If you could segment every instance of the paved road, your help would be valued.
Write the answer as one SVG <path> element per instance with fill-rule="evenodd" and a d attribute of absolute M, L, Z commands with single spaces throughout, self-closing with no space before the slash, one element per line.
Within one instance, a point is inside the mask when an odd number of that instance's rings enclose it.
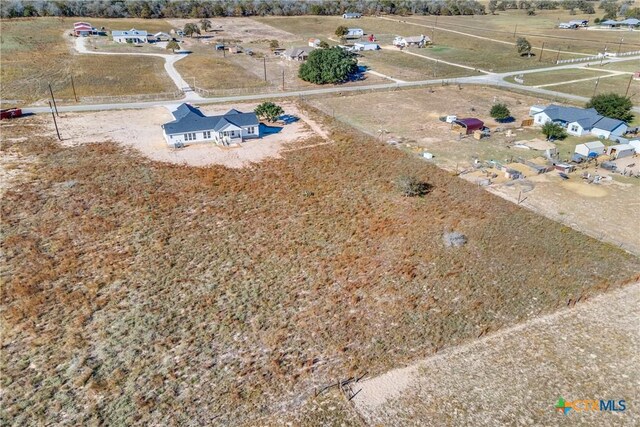
<path fill-rule="evenodd" d="M 459 84 L 473 84 L 495 86 L 507 89 L 528 92 L 581 102 L 587 102 L 588 98 L 580 96 L 558 92 L 542 88 L 520 85 L 505 81 L 504 78 L 515 75 L 583 67 L 587 65 L 599 65 L 600 61 L 577 63 L 511 72 L 490 74 L 450 79 L 438 79 L 409 82 L 399 82 L 368 85 L 361 86 L 331 87 L 306 90 L 270 93 L 209 98 L 202 98 L 193 93 L 180 101 L 160 101 L 104 104 L 59 106 L 58 110 L 63 112 L 82 111 L 90 111 L 146 108 L 165 105 L 183 101 L 194 101 L 200 104 L 208 104 L 247 101 L 266 99 L 299 97 L 330 94 L 418 87 L 433 85 L 440 85 L 444 83 Z M 22 110 L 28 113 L 40 113 L 49 111 L 49 107 L 27 107 Z M 618 62 L 634 60 L 640 60 L 640 55 L 621 58 L 609 58 L 610 62 Z M 633 112 L 640 113 L 640 107 L 633 107 Z"/>

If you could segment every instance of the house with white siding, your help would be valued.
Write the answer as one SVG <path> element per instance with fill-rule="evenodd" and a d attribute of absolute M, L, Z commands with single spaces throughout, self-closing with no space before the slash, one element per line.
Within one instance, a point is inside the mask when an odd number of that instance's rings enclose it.
<path fill-rule="evenodd" d="M 620 120 L 610 118 L 602 116 L 593 108 L 586 109 L 574 107 L 567 107 L 552 104 L 542 109 L 536 106 L 532 107 L 531 114 L 534 119 L 534 124 L 541 126 L 548 122 L 553 122 L 561 125 L 566 128 L 567 133 L 577 136 L 581 136 L 591 134 L 603 139 L 615 139 L 615 137 L 624 135 L 627 131 L 628 127 L 626 123 Z"/>
<path fill-rule="evenodd" d="M 179 147 L 192 144 L 213 142 L 219 145 L 227 145 L 242 142 L 246 139 L 260 138 L 260 123 L 255 113 L 244 113 L 235 109 L 230 110 L 223 115 L 211 116 L 206 116 L 198 109 L 187 103 L 183 103 L 172 113 L 175 119 L 162 125 L 164 137 L 168 145 L 172 147 Z"/>
<path fill-rule="evenodd" d="M 137 30 L 134 28 L 126 31 L 112 31 L 111 35 L 114 42 L 123 43 L 148 43 L 148 35 L 147 31 Z"/>

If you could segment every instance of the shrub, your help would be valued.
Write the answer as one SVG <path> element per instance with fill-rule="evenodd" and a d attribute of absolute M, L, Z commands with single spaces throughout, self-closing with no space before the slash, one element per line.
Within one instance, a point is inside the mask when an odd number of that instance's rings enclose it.
<path fill-rule="evenodd" d="M 274 122 L 278 117 L 284 113 L 284 110 L 278 105 L 271 102 L 264 102 L 256 107 L 255 112 L 257 116 L 266 120 L 270 122 Z"/>
<path fill-rule="evenodd" d="M 420 197 L 426 195 L 431 189 L 431 185 L 425 182 L 420 180 L 414 176 L 402 176 L 397 180 L 397 185 L 402 194 L 406 197 Z"/>
<path fill-rule="evenodd" d="M 551 122 L 548 122 L 543 125 L 542 129 L 542 133 L 546 136 L 548 140 L 552 138 L 557 139 L 564 139 L 567 135 L 565 129 L 559 124 Z"/>
<path fill-rule="evenodd" d="M 274 40 L 276 39 L 270 41 L 269 45 L 271 49 L 275 49 L 279 48 L 279 44 L 278 40 Z"/>
<path fill-rule="evenodd" d="M 526 54 L 526 55 L 530 57 L 531 55 L 531 51 L 532 47 L 529 41 L 523 37 L 519 37 L 516 42 L 516 45 L 518 53 L 522 56 Z"/>
<path fill-rule="evenodd" d="M 171 50 L 175 53 L 176 48 L 177 49 L 180 49 L 180 46 L 176 41 L 172 40 L 168 42 L 166 48 L 167 50 Z"/>
<path fill-rule="evenodd" d="M 303 80 L 316 84 L 337 83 L 342 83 L 348 80 L 358 72 L 357 60 L 354 54 L 346 51 L 339 47 L 334 47 L 326 49 L 318 49 L 311 52 L 307 61 L 299 68 L 299 77 Z"/>
<path fill-rule="evenodd" d="M 503 121 L 508 119 L 512 116 L 508 108 L 505 104 L 499 103 L 493 105 L 490 111 L 490 116 L 498 121 Z"/>
<path fill-rule="evenodd" d="M 335 31 L 335 35 L 339 37 L 340 38 L 342 38 L 348 34 L 348 28 L 342 25 L 338 27 L 337 28 Z"/>

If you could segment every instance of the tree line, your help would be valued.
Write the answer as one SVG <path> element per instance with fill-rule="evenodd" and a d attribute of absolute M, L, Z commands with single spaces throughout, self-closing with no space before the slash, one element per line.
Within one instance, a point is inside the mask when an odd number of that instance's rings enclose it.
<path fill-rule="evenodd" d="M 169 0 L 4 0 L 0 2 L 0 17 L 5 18 L 50 16 L 110 18 L 203 18 L 233 16 L 270 16 L 325 15 L 340 15 L 347 12 L 358 12 L 368 15 L 387 14 L 460 15 L 485 14 L 485 6 L 474 0 L 223 0 L 191 0 L 187 1 Z"/>

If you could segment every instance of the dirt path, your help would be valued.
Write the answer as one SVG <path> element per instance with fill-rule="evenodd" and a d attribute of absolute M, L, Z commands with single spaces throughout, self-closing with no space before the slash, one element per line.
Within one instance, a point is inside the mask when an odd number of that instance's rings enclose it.
<path fill-rule="evenodd" d="M 391 77 L 373 70 L 367 70 L 366 73 L 374 75 L 380 77 L 385 78 L 389 80 L 393 81 L 397 83 L 405 83 L 405 81 Z"/>
<path fill-rule="evenodd" d="M 442 60 L 434 58 L 424 55 L 408 51 L 409 50 L 403 50 L 404 53 L 420 57 L 436 62 L 471 70 L 489 75 L 495 74 L 495 73 L 465 65 Z"/>
<path fill-rule="evenodd" d="M 151 56 L 163 58 L 165 62 L 164 67 L 167 73 L 179 90 L 185 92 L 187 100 L 197 100 L 202 99 L 197 93 L 193 91 L 189 84 L 185 81 L 176 69 L 174 65 L 177 61 L 186 57 L 186 55 L 180 54 L 141 53 L 117 52 L 110 52 L 96 51 L 88 49 L 86 45 L 87 38 L 79 37 L 75 39 L 74 46 L 77 52 L 84 54 L 107 55 L 119 55 L 142 56 Z"/>
<path fill-rule="evenodd" d="M 576 425 L 635 425 L 640 419 L 640 411 L 631 409 L 620 413 L 571 413 L 566 416 L 554 409 L 554 404 L 561 395 L 568 401 L 579 399 L 624 399 L 628 402 L 637 402 L 640 376 L 636 367 L 640 361 L 640 283 L 636 283 L 555 313 L 498 332 L 468 344 L 450 349 L 408 367 L 394 370 L 375 378 L 362 382 L 356 389 L 362 389 L 353 400 L 357 410 L 369 424 L 386 426 L 403 425 L 473 425 L 480 426 L 513 425 Z"/>

